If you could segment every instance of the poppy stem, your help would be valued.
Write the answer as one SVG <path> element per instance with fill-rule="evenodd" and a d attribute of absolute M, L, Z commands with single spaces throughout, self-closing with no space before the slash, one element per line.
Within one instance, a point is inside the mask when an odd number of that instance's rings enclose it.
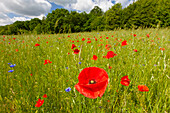
<path fill-rule="evenodd" d="M 82 46 L 83 46 L 82 44 L 80 49 L 79 56 L 79 62 L 81 60 L 81 56 Z"/>

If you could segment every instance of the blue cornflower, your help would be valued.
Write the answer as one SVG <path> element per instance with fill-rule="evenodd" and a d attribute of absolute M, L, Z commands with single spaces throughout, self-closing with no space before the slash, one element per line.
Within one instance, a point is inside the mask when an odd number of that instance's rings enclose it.
<path fill-rule="evenodd" d="M 10 64 L 12 63 L 7 63 Z"/>
<path fill-rule="evenodd" d="M 97 34 L 99 34 L 98 32 Z"/>
<path fill-rule="evenodd" d="M 10 67 L 12 67 L 16 66 L 16 64 L 12 65 L 11 63 Z"/>
<path fill-rule="evenodd" d="M 10 45 L 10 42 L 9 43 Z"/>
<path fill-rule="evenodd" d="M 15 70 L 10 70 L 7 72 L 13 72 Z"/>
<path fill-rule="evenodd" d="M 65 89 L 66 92 L 70 92 L 71 90 L 71 88 L 69 87 Z"/>
<path fill-rule="evenodd" d="M 68 67 L 65 68 L 68 69 Z"/>
<path fill-rule="evenodd" d="M 78 47 L 80 47 L 79 45 Z"/>
<path fill-rule="evenodd" d="M 81 64 L 81 62 L 78 63 Z"/>

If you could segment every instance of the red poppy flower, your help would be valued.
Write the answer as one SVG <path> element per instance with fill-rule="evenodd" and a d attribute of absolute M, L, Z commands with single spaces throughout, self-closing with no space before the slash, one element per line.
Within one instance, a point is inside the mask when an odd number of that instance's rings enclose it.
<path fill-rule="evenodd" d="M 136 37 L 138 35 L 135 34 L 132 36 Z"/>
<path fill-rule="evenodd" d="M 117 54 L 116 54 L 112 51 L 108 51 L 106 56 L 104 57 L 108 59 L 110 58 L 114 58 L 112 57 L 117 56 Z"/>
<path fill-rule="evenodd" d="M 124 75 L 121 79 L 121 80 L 125 80 L 130 81 L 128 78 L 127 74 L 125 77 Z"/>
<path fill-rule="evenodd" d="M 106 44 L 105 48 L 108 50 L 112 47 L 111 46 L 110 44 Z"/>
<path fill-rule="evenodd" d="M 46 43 L 48 43 L 47 41 Z"/>
<path fill-rule="evenodd" d="M 44 102 L 44 98 L 43 100 L 39 99 L 37 100 L 39 101 L 35 101 L 38 103 L 34 106 L 37 107 L 43 106 L 42 105 Z"/>
<path fill-rule="evenodd" d="M 5 39 L 2 40 L 5 41 Z"/>
<path fill-rule="evenodd" d="M 129 86 L 130 82 L 130 80 L 129 80 L 127 75 L 121 78 L 121 84 L 125 86 Z"/>
<path fill-rule="evenodd" d="M 85 38 L 83 38 L 82 41 L 85 41 Z"/>
<path fill-rule="evenodd" d="M 106 39 L 109 39 L 109 37 L 106 37 Z"/>
<path fill-rule="evenodd" d="M 92 59 L 94 60 L 97 60 L 98 57 L 95 55 L 94 54 Z"/>
<path fill-rule="evenodd" d="M 164 51 L 166 49 L 164 48 L 160 48 L 160 50 Z"/>
<path fill-rule="evenodd" d="M 75 48 L 76 47 L 73 43 L 71 49 Z"/>
<path fill-rule="evenodd" d="M 97 38 L 95 38 L 95 41 L 97 41 Z"/>
<path fill-rule="evenodd" d="M 48 60 L 48 63 L 52 63 L 52 61 Z"/>
<path fill-rule="evenodd" d="M 45 94 L 44 93 L 43 98 L 47 98 L 47 95 Z"/>
<path fill-rule="evenodd" d="M 137 52 L 137 49 L 132 50 L 135 52 Z"/>
<path fill-rule="evenodd" d="M 16 52 L 18 52 L 18 49 L 15 49 Z"/>
<path fill-rule="evenodd" d="M 91 43 L 91 41 L 87 41 L 87 43 Z"/>
<path fill-rule="evenodd" d="M 90 38 L 87 38 L 87 40 L 90 40 Z"/>
<path fill-rule="evenodd" d="M 31 76 L 33 75 L 31 74 L 30 74 Z"/>
<path fill-rule="evenodd" d="M 15 40 L 17 38 L 12 38 Z"/>
<path fill-rule="evenodd" d="M 113 67 L 109 66 L 109 70 L 110 69 Z"/>
<path fill-rule="evenodd" d="M 121 84 L 125 86 L 129 86 L 130 82 L 125 80 L 123 80 L 122 79 Z"/>
<path fill-rule="evenodd" d="M 80 73 L 78 77 L 79 81 L 80 82 L 75 85 L 76 90 L 77 90 L 83 95 L 86 97 L 94 99 L 98 97 L 99 96 L 101 98 L 105 91 L 108 84 L 108 75 L 106 71 L 104 69 L 96 67 L 89 67 L 84 69 L 80 72 Z"/>
<path fill-rule="evenodd" d="M 81 50 L 75 49 L 74 52 L 74 54 L 78 54 L 80 51 Z"/>
<path fill-rule="evenodd" d="M 138 85 L 138 87 L 139 91 L 144 92 L 148 92 L 149 90 L 149 88 L 147 86 L 143 85 Z"/>
<path fill-rule="evenodd" d="M 145 35 L 149 38 L 150 37 L 149 34 Z"/>
<path fill-rule="evenodd" d="M 103 39 L 99 40 L 102 42 L 103 42 Z"/>
<path fill-rule="evenodd" d="M 127 45 L 127 41 L 125 40 L 123 41 L 121 46 L 123 46 Z"/>
<path fill-rule="evenodd" d="M 36 45 L 35 43 L 35 46 L 39 46 L 41 45 L 37 43 Z"/>
<path fill-rule="evenodd" d="M 53 63 L 49 60 L 45 60 L 44 63 L 45 61 L 44 65 L 48 64 L 49 63 Z"/>

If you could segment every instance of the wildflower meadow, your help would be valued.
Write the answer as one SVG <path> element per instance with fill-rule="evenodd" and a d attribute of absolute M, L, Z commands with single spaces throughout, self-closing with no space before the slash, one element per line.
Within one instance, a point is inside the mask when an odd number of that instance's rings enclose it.
<path fill-rule="evenodd" d="M 120 30 L 96 32 L 88 32 L 64 34 L 54 34 L 38 35 L 34 34 L 20 35 L 1 35 L 0 40 L 0 113 L 80 113 L 158 113 L 167 113 L 170 111 L 169 104 L 169 85 L 170 73 L 169 69 L 170 55 L 169 49 L 170 39 L 170 30 L 165 28 L 160 29 L 154 29 Z"/>

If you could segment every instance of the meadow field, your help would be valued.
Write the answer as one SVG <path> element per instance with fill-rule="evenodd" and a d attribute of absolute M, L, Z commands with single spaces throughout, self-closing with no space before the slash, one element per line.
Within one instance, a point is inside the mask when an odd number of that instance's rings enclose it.
<path fill-rule="evenodd" d="M 8 35 L 0 36 L 0 113 L 78 113 L 154 113 L 168 113 L 170 110 L 169 104 L 170 104 L 169 96 L 170 71 L 169 66 L 170 58 L 170 30 L 165 28 L 163 29 L 155 29 L 121 30 L 97 32 L 76 33 L 64 34 L 56 34 L 38 35 L 34 34 L 28 35 Z M 81 94 L 74 86 L 79 82 L 78 77 L 80 72 L 87 67 L 96 67 L 104 69 L 108 75 L 108 84 L 104 92 L 103 96 L 95 98 L 96 99 L 89 98 Z M 112 51 L 114 54 L 108 57 L 108 51 Z M 125 85 L 122 81 L 124 76 L 129 78 L 125 80 Z M 144 89 L 140 90 L 139 86 L 145 87 Z"/>

